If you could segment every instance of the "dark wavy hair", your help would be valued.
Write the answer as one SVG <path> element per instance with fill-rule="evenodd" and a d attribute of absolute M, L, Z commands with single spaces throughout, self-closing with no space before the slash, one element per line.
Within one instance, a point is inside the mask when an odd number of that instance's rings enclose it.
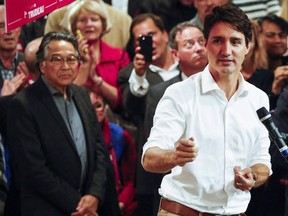
<path fill-rule="evenodd" d="M 248 45 L 249 41 L 251 41 L 252 37 L 252 26 L 251 22 L 245 12 L 235 5 L 228 4 L 226 5 L 220 6 L 216 6 L 213 10 L 212 14 L 208 15 L 205 17 L 204 26 L 204 36 L 207 41 L 211 30 L 215 24 L 221 22 L 229 24 L 231 27 L 240 32 L 244 34 L 246 46 Z"/>
<path fill-rule="evenodd" d="M 164 23 L 161 17 L 158 16 L 152 13 L 142 13 L 144 14 L 137 15 L 133 20 L 130 27 L 130 38 L 134 40 L 135 38 L 133 34 L 134 27 L 141 23 L 149 19 L 151 19 L 154 23 L 157 28 L 162 32 L 166 31 L 165 28 Z"/>
<path fill-rule="evenodd" d="M 264 21 L 270 22 L 276 24 L 281 30 L 287 34 L 288 32 L 288 22 L 286 22 L 286 20 L 281 17 L 278 16 L 273 14 L 272 16 L 272 14 L 267 16 L 266 16 L 257 20 L 261 28 L 262 31 L 262 25 Z"/>

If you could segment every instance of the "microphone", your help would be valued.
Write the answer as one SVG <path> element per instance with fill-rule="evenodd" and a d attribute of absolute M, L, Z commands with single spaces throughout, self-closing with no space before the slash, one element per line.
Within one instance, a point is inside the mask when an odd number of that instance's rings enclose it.
<path fill-rule="evenodd" d="M 259 119 L 264 124 L 267 129 L 269 133 L 269 137 L 272 142 L 276 145 L 282 156 L 288 159 L 288 147 L 285 142 L 283 138 L 281 133 L 279 133 L 278 129 L 273 122 L 271 114 L 270 114 L 264 106 L 256 111 Z"/>

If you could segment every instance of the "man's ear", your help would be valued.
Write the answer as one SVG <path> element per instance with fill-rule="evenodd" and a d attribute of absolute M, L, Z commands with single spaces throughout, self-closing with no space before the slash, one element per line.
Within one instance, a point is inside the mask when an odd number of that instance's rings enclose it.
<path fill-rule="evenodd" d="M 251 47 L 251 43 L 249 42 L 246 47 L 246 51 L 245 54 L 246 56 L 249 52 Z"/>
<path fill-rule="evenodd" d="M 45 61 L 43 61 L 39 63 L 39 68 L 42 74 L 45 74 L 45 70 L 46 66 Z"/>
<path fill-rule="evenodd" d="M 174 56 L 174 59 L 178 61 L 179 60 L 178 55 L 178 51 L 176 49 L 172 49 L 171 47 L 171 51 L 173 58 Z"/>

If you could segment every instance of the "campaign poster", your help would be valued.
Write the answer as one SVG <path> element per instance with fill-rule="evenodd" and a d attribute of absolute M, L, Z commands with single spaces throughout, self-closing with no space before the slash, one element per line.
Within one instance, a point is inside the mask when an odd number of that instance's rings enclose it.
<path fill-rule="evenodd" d="M 75 1 L 76 0 L 4 0 L 6 15 L 5 31 L 8 32 L 14 29 L 32 21 L 45 15 L 57 9 L 62 7 Z"/>

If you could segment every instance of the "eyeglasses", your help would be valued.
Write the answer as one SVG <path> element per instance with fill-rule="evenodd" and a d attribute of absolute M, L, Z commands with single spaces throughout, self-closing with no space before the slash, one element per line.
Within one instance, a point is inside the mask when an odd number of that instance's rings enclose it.
<path fill-rule="evenodd" d="M 49 60 L 51 63 L 55 65 L 60 67 L 61 66 L 66 62 L 68 66 L 74 66 L 79 63 L 79 59 L 75 56 L 71 56 L 66 58 L 64 58 L 60 56 L 52 56 Z"/>

